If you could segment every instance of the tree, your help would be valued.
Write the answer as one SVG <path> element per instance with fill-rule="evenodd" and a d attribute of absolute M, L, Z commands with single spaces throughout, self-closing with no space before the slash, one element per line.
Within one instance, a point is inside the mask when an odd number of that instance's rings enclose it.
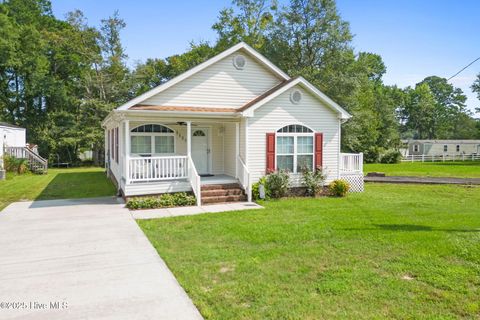
<path fill-rule="evenodd" d="M 473 84 L 472 84 L 471 88 L 473 92 L 477 93 L 477 97 L 480 101 L 480 72 L 477 76 L 477 78 Z M 480 107 L 478 107 L 477 106 L 476 111 L 480 113 Z"/>
<path fill-rule="evenodd" d="M 230 8 L 223 9 L 220 13 L 218 21 L 211 28 L 216 31 L 219 37 L 216 46 L 218 51 L 222 51 L 241 41 L 243 41 L 255 48 L 260 50 L 264 47 L 268 30 L 271 26 L 273 22 L 273 15 L 272 11 L 276 9 L 276 1 L 262 0 L 233 0 L 232 2 L 236 9 Z"/>

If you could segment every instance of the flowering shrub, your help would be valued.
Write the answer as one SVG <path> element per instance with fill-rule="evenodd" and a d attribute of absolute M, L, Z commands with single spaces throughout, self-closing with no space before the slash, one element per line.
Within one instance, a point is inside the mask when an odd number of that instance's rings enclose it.
<path fill-rule="evenodd" d="M 329 186 L 329 190 L 332 196 L 343 197 L 347 194 L 350 188 L 350 184 L 347 182 L 343 180 L 335 180 L 331 182 Z"/>

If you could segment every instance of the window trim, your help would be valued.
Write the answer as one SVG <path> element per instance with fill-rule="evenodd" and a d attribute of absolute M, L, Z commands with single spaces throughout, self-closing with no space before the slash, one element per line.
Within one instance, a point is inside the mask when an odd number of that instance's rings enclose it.
<path fill-rule="evenodd" d="M 443 148 L 443 152 L 448 152 L 448 145 L 446 144 L 444 144 Z"/>
<path fill-rule="evenodd" d="M 135 127 L 130 130 L 130 155 L 136 155 L 140 156 L 145 155 L 149 155 L 150 157 L 161 156 L 167 156 L 176 155 L 176 131 L 169 127 L 161 124 L 157 124 L 174 131 L 169 133 L 165 132 L 133 132 L 131 131 L 141 126 L 147 125 L 151 125 L 153 123 L 146 123 L 148 124 L 143 124 Z M 132 153 L 132 136 L 147 136 L 151 137 L 150 141 L 151 145 L 151 153 Z M 157 153 L 155 146 L 155 136 L 173 136 L 173 153 Z"/>
<path fill-rule="evenodd" d="M 275 161 L 277 171 L 278 169 L 278 156 L 293 156 L 293 171 L 290 173 L 297 174 L 302 173 L 297 171 L 298 160 L 298 156 L 304 155 L 312 157 L 312 166 L 311 170 L 314 171 L 315 161 L 315 131 L 307 126 L 302 124 L 295 123 L 290 125 L 300 125 L 307 128 L 313 132 L 297 132 L 293 133 L 285 132 L 277 132 L 287 126 L 283 126 L 276 131 L 275 138 Z M 293 153 L 279 153 L 278 150 L 278 144 L 279 146 L 278 139 L 280 137 L 293 137 Z M 312 153 L 301 153 L 297 152 L 298 142 L 298 137 L 312 137 Z"/>

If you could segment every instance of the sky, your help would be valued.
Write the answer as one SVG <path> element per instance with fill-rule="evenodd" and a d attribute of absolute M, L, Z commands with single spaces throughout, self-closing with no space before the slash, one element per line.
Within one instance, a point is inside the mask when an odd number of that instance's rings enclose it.
<path fill-rule="evenodd" d="M 364 51 L 380 54 L 388 70 L 383 79 L 386 84 L 402 87 L 413 86 L 428 76 L 435 75 L 448 78 L 472 61 L 480 56 L 480 24 L 478 20 L 480 13 L 480 0 L 361 0 L 337 0 L 337 7 L 342 18 L 350 23 L 351 31 L 354 35 L 353 45 L 357 52 Z M 210 26 L 216 21 L 220 9 L 230 6 L 230 0 L 199 0 L 195 1 L 145 0 L 52 0 L 54 14 L 59 18 L 64 18 L 66 13 L 75 9 L 82 9 L 90 25 L 99 25 L 101 19 L 110 16 L 116 9 L 127 25 L 122 34 L 122 40 L 131 66 L 148 58 L 161 58 L 184 52 L 188 47 L 190 42 L 204 40 L 213 42 L 216 37 Z M 480 102 L 470 88 L 480 70 L 480 60 L 451 80 L 453 85 L 462 89 L 468 98 L 467 105 L 471 111 L 480 106 Z"/>

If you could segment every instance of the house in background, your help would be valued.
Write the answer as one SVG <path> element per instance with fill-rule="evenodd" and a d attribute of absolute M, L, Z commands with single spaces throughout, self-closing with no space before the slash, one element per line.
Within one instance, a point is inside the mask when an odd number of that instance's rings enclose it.
<path fill-rule="evenodd" d="M 197 199 L 197 204 L 251 199 L 251 186 L 269 171 L 285 169 L 291 172 L 294 186 L 300 184 L 301 169 L 306 168 L 311 170 L 320 165 L 327 174 L 327 182 L 340 178 L 348 179 L 356 191 L 363 191 L 362 154 L 344 154 L 340 153 L 341 125 L 352 116 L 302 77 L 291 78 L 263 56 L 244 43 L 240 43 L 205 62 L 113 110 L 104 121 L 107 171 L 125 197 L 132 196 L 184 191 L 193 191 Z"/>
<path fill-rule="evenodd" d="M 480 154 L 480 140 L 408 140 L 406 142 L 408 146 L 408 155 L 414 155 L 437 156 L 444 155 L 453 155 L 457 156 L 464 155 Z"/>
<path fill-rule="evenodd" d="M 29 168 L 32 172 L 39 173 L 47 173 L 48 164 L 47 160 L 43 158 L 38 154 L 36 146 L 27 144 L 26 139 L 26 129 L 21 127 L 3 122 L 0 122 L 0 170 L 4 168 L 3 158 L 5 154 L 18 158 L 27 160 Z"/>

